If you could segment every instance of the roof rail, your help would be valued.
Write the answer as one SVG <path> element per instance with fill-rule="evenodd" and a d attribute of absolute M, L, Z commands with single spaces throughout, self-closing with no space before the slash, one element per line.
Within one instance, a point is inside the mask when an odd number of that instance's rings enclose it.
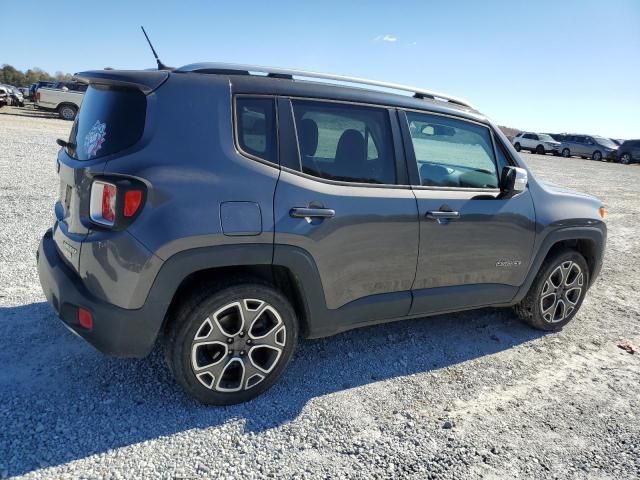
<path fill-rule="evenodd" d="M 473 106 L 465 100 L 445 94 L 410 86 L 361 78 L 293 69 L 242 64 L 204 62 L 184 65 L 173 72 L 184 73 L 237 74 L 246 75 L 252 72 L 263 73 L 271 77 L 291 79 L 295 76 L 305 78 L 321 79 L 355 84 L 370 85 L 400 91 L 412 92 L 415 98 L 426 98 L 440 100 L 470 108 L 476 110 Z"/>

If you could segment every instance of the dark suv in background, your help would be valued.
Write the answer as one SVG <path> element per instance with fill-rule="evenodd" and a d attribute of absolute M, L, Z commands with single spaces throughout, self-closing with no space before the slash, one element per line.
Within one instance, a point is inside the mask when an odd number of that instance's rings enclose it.
<path fill-rule="evenodd" d="M 617 161 L 623 164 L 628 164 L 633 163 L 640 162 L 640 140 L 625 140 L 618 148 L 616 158 Z"/>
<path fill-rule="evenodd" d="M 144 357 L 161 338 L 170 368 L 181 385 L 201 402 L 226 405 L 247 400 L 269 388 L 285 370 L 299 338 L 319 338 L 365 325 L 489 306 L 514 307 L 519 317 L 537 329 L 556 330 L 570 322 L 600 271 L 606 236 L 603 205 L 598 199 L 536 180 L 499 128 L 463 100 L 429 91 L 368 80 L 290 70 L 226 64 L 196 64 L 169 71 L 94 71 L 77 74 L 89 87 L 68 140 L 61 140 L 57 163 L 61 185 L 55 224 L 44 236 L 38 250 L 38 270 L 45 296 L 65 324 L 101 351 L 115 356 Z M 348 82 L 412 92 L 413 97 L 319 82 L 302 81 L 298 78 Z"/>

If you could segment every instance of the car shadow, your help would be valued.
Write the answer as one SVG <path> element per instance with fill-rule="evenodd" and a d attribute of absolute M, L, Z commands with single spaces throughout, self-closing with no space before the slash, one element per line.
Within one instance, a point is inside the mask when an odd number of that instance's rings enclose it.
<path fill-rule="evenodd" d="M 144 360 L 113 359 L 103 356 L 63 327 L 46 303 L 33 304 L 0 309 L 0 328 L 5 344 L 0 353 L 0 419 L 0 470 L 4 467 L 9 475 L 19 475 L 130 445 L 194 429 L 202 429 L 239 421 L 244 424 L 244 432 L 261 432 L 295 420 L 307 403 L 313 399 L 344 390 L 389 379 L 436 370 L 501 351 L 540 337 L 544 334 L 529 328 L 518 321 L 510 310 L 485 309 L 363 328 L 324 339 L 302 341 L 284 376 L 274 387 L 253 401 L 231 407 L 206 407 L 197 403 L 179 389 L 165 365 L 160 347 Z"/>
<path fill-rule="evenodd" d="M 61 120 L 57 112 L 54 111 L 40 110 L 30 105 L 25 105 L 25 107 L 10 106 L 4 107 L 0 110 L 0 115 L 14 116 L 31 118 L 50 119 L 54 119 Z"/>

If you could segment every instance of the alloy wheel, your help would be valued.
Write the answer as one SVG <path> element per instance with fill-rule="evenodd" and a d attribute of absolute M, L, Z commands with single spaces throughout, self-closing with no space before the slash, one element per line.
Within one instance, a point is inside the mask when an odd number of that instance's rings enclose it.
<path fill-rule="evenodd" d="M 602 160 L 602 154 L 600 152 L 596 151 L 593 155 L 593 160 L 598 161 Z"/>
<path fill-rule="evenodd" d="M 545 321 L 549 323 L 557 323 L 563 321 L 573 313 L 581 297 L 584 286 L 584 274 L 580 266 L 574 262 L 569 260 L 562 263 L 555 268 L 544 283 L 540 299 L 540 310 Z"/>
<path fill-rule="evenodd" d="M 207 388 L 224 393 L 248 390 L 262 382 L 274 369 L 282 356 L 286 341 L 286 327 L 281 316 L 273 306 L 259 299 L 241 299 L 227 304 L 204 319 L 197 331 L 191 345 L 191 367 L 198 381 Z"/>
<path fill-rule="evenodd" d="M 630 155 L 625 153 L 625 154 L 622 155 L 621 159 L 621 163 L 626 165 L 630 163 Z"/>
<path fill-rule="evenodd" d="M 568 158 L 570 156 L 570 152 L 568 148 L 567 150 L 566 148 L 562 150 L 562 156 L 566 158 Z"/>

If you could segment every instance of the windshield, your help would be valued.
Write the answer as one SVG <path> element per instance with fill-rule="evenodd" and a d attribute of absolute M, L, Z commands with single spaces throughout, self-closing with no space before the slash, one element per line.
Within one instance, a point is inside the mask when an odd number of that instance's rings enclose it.
<path fill-rule="evenodd" d="M 614 143 L 614 142 L 607 138 L 597 136 L 593 136 L 594 141 L 600 145 L 610 148 L 616 148 L 619 146 Z"/>
<path fill-rule="evenodd" d="M 553 142 L 555 141 L 550 135 L 546 134 L 538 134 L 539 139 L 542 141 Z"/>

